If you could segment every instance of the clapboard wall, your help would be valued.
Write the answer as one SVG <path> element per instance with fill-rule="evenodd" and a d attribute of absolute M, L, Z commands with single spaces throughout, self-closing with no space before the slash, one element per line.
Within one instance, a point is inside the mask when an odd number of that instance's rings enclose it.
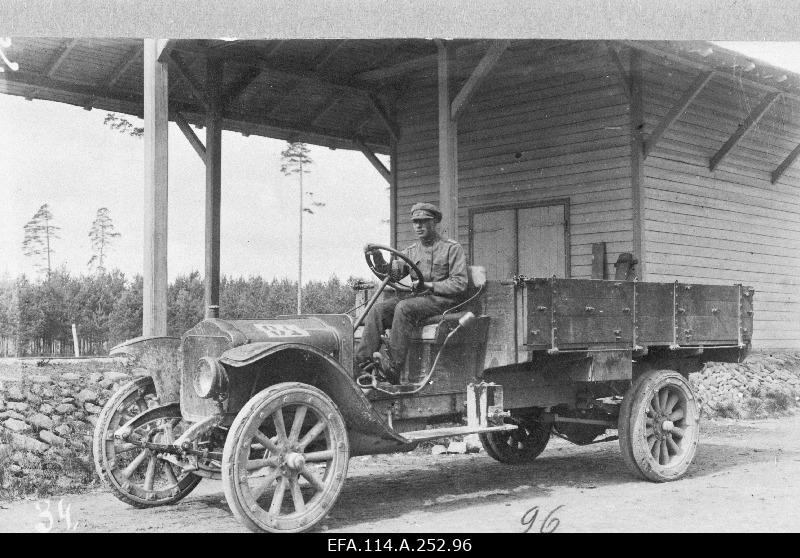
<path fill-rule="evenodd" d="M 569 198 L 569 212 L 571 277 L 591 277 L 591 245 L 595 242 L 607 242 L 607 273 L 613 277 L 613 263 L 619 253 L 632 250 L 632 216 L 628 102 L 621 81 L 606 50 L 599 43 L 528 41 L 514 44 L 503 56 L 458 123 L 458 171 L 459 189 L 458 240 L 469 250 L 469 210 Z M 415 75 L 406 85 L 409 92 L 398 103 L 398 120 L 402 133 L 398 148 L 398 246 L 403 247 L 414 241 L 407 216 L 412 204 L 418 201 L 438 202 L 438 119 L 435 69 Z M 480 59 L 480 55 L 459 60 L 452 87 L 458 89 Z M 452 238 L 452 230 L 443 233 Z"/>
<path fill-rule="evenodd" d="M 800 348 L 800 165 L 791 168 L 773 185 L 770 174 L 800 142 L 800 102 L 779 98 L 757 125 L 747 133 L 713 172 L 709 170 L 709 161 L 765 96 L 766 92 L 718 76 L 707 85 L 680 119 L 672 125 L 644 163 L 644 238 L 648 281 L 687 281 L 715 284 L 745 283 L 756 288 L 753 345 L 757 348 Z M 700 71 L 645 54 L 643 60 L 645 134 L 651 132 Z"/>

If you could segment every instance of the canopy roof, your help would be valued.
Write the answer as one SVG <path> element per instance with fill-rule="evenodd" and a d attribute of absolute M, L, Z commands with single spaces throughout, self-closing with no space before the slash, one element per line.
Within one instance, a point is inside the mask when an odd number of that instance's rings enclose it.
<path fill-rule="evenodd" d="M 390 110 L 396 99 L 413 93 L 415 87 L 426 78 L 435 84 L 437 67 L 436 41 L 423 39 L 339 40 L 290 40 L 169 40 L 166 47 L 170 68 L 170 110 L 172 119 L 177 112 L 187 121 L 201 127 L 205 121 L 205 59 L 218 58 L 224 62 L 223 95 L 223 129 L 340 148 L 359 148 L 359 142 L 378 152 L 387 153 L 393 136 L 399 133 Z M 19 71 L 0 72 L 0 92 L 32 99 L 42 99 L 133 115 L 143 116 L 143 41 L 139 39 L 18 38 L 5 53 L 19 65 Z M 760 62 L 753 65 L 742 55 L 705 42 L 621 41 L 604 44 L 615 51 L 633 47 L 681 65 L 716 71 L 718 76 L 747 83 L 757 89 L 780 92 L 800 101 L 800 76 Z M 490 43 L 482 40 L 448 41 L 456 54 L 451 76 L 456 83 L 466 80 Z M 543 51 L 568 41 L 512 40 L 506 56 L 513 56 L 515 48 L 528 51 L 533 43 Z M 599 41 L 570 42 L 597 49 Z"/>

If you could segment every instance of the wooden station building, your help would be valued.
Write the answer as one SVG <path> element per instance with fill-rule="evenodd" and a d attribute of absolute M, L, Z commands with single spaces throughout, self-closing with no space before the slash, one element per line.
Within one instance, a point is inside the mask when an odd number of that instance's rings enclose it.
<path fill-rule="evenodd" d="M 177 123 L 206 168 L 206 315 L 216 316 L 219 301 L 220 149 L 222 129 L 363 152 L 390 185 L 391 241 L 402 248 L 412 241 L 406 218 L 411 205 L 419 200 L 438 203 L 444 214 L 443 233 L 463 243 L 473 264 L 485 265 L 493 279 L 515 275 L 587 278 L 614 277 L 613 263 L 622 252 L 634 253 L 640 280 L 752 285 L 755 289 L 754 348 L 800 349 L 800 165 L 793 164 L 800 153 L 800 76 L 704 42 L 520 40 L 175 40 L 15 38 L 5 54 L 21 67 L 0 74 L 0 92 L 140 116 L 145 119 L 145 335 L 166 332 L 167 122 Z M 388 169 L 375 154 L 391 155 Z M 204 129 L 203 139 L 189 125 Z"/>

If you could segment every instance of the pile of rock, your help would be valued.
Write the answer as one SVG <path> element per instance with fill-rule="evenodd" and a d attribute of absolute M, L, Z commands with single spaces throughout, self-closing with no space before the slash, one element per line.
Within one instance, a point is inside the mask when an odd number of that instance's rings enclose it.
<path fill-rule="evenodd" d="M 94 475 L 91 454 L 92 432 L 104 404 L 115 391 L 132 377 L 131 373 L 118 366 L 103 372 L 62 372 L 59 367 L 49 366 L 47 370 L 23 370 L 22 381 L 0 381 L 0 492 L 13 495 L 34 491 L 42 494 L 91 484 Z"/>
<path fill-rule="evenodd" d="M 702 415 L 711 417 L 718 416 L 734 418 L 757 418 L 781 414 L 796 406 L 800 400 L 800 353 L 764 354 L 756 353 L 751 355 L 742 363 L 709 363 L 703 371 L 690 376 L 690 381 L 700 401 Z"/>

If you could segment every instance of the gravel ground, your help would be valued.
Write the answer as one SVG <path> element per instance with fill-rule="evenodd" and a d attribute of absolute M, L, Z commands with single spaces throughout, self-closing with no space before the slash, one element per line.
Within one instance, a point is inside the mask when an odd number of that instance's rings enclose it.
<path fill-rule="evenodd" d="M 420 450 L 406 454 L 352 458 L 348 478 L 338 503 L 318 530 L 331 533 L 348 532 L 521 532 L 527 527 L 520 521 L 534 506 L 541 510 L 530 531 L 540 531 L 545 514 L 552 512 L 550 527 L 560 532 L 673 531 L 800 531 L 800 514 L 796 505 L 800 499 L 800 415 L 766 420 L 704 420 L 697 455 L 686 477 L 673 483 L 657 484 L 636 480 L 625 470 L 616 442 L 580 448 L 555 438 L 536 462 L 516 467 L 497 463 L 484 453 L 434 456 Z M 124 505 L 105 491 L 55 497 L 48 501 L 30 500 L 0 503 L 0 532 L 36 532 L 46 530 L 53 516 L 51 531 L 67 530 L 67 519 L 59 516 L 58 503 L 69 512 L 72 530 L 86 532 L 235 532 L 244 531 L 230 513 L 219 482 L 205 480 L 194 493 L 177 505 L 141 511 Z"/>

